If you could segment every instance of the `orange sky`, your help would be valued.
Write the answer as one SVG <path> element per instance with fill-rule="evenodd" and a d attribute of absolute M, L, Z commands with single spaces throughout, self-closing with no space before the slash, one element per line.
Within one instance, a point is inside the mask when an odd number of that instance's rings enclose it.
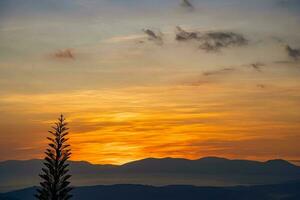
<path fill-rule="evenodd" d="M 5 147 L 1 152 L 1 159 L 21 159 L 40 158 L 45 147 L 47 131 L 56 118 L 59 111 L 63 111 L 67 118 L 71 131 L 70 135 L 73 152 L 72 160 L 85 160 L 95 163 L 109 163 L 118 164 L 147 157 L 183 157 L 193 159 L 205 156 L 221 156 L 231 158 L 256 159 L 262 160 L 276 158 L 284 158 L 294 160 L 298 158 L 297 142 L 300 136 L 298 131 L 300 127 L 298 109 L 300 105 L 298 88 L 288 90 L 271 86 L 267 91 L 253 86 L 241 85 L 233 90 L 233 85 L 221 86 L 209 85 L 197 86 L 143 87 L 137 88 L 95 91 L 91 91 L 41 95 L 12 95 L 4 97 L 0 100 L 10 106 L 2 120 L 8 120 L 7 128 L 8 134 L 3 134 L 1 140 Z"/>

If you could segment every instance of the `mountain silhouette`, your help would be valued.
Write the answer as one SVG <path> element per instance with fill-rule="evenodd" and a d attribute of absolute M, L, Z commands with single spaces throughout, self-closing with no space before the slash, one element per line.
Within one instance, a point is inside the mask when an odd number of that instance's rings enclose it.
<path fill-rule="evenodd" d="M 73 190 L 74 200 L 87 200 L 85 199 L 94 200 L 102 199 L 117 200 L 121 199 L 128 200 L 187 200 L 185 199 L 194 200 L 221 200 L 276 200 L 300 200 L 300 193 L 299 189 L 300 185 L 300 181 L 294 182 L 272 185 L 248 186 L 228 187 L 203 187 L 176 185 L 159 187 L 139 185 L 122 185 L 100 186 L 78 187 Z M 32 187 L 27 189 L 1 194 L 0 195 L 0 200 L 33 200 L 36 189 L 36 187 Z"/>
<path fill-rule="evenodd" d="M 71 161 L 70 171 L 73 176 L 71 182 L 76 186 L 94 185 L 133 184 L 141 184 L 159 186 L 174 184 L 179 185 L 214 186 L 256 185 L 257 184 L 273 184 L 300 179 L 300 167 L 292 164 L 284 160 L 271 160 L 266 162 L 262 162 L 245 160 L 231 160 L 223 158 L 211 157 L 208 157 L 196 160 L 192 160 L 172 158 L 161 158 L 163 159 L 149 158 L 128 163 L 119 166 L 115 165 L 94 165 L 87 162 L 81 162 Z M 10 191 L 35 185 L 38 185 L 39 181 L 38 175 L 42 166 L 42 160 L 30 160 L 28 161 L 10 161 L 0 162 L 0 191 Z"/>

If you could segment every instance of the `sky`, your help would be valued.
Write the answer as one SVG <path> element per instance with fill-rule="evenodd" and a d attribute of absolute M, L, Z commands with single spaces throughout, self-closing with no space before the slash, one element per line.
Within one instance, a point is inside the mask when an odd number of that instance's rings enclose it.
<path fill-rule="evenodd" d="M 292 160 L 300 160 L 300 80 L 300 3 L 296 0 L 232 0 L 224 1 L 192 0 L 188 1 L 172 0 L 25 0 L 1 0 L 0 6 L 0 160 L 20 160 L 42 158 L 47 143 L 48 130 L 62 112 L 69 123 L 72 152 L 72 160 L 83 160 L 99 164 L 118 164 L 149 157 L 175 157 L 195 159 L 207 156 L 213 156 L 242 159 L 267 160 L 277 158 Z"/>

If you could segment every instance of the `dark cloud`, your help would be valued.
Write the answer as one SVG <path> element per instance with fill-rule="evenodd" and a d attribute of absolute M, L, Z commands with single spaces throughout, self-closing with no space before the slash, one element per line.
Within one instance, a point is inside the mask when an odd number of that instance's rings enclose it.
<path fill-rule="evenodd" d="M 181 2 L 181 6 L 185 8 L 188 8 L 189 10 L 193 10 L 194 8 L 193 4 L 188 0 L 182 0 Z"/>
<path fill-rule="evenodd" d="M 222 49 L 223 48 L 235 46 L 243 46 L 248 44 L 248 40 L 241 34 L 236 33 L 232 32 L 221 32 L 223 31 L 208 32 L 204 33 L 195 31 L 196 32 L 189 32 L 184 30 L 180 27 L 178 25 L 177 29 L 176 38 L 177 41 L 195 41 L 199 44 L 199 48 L 209 52 L 214 51 L 218 51 Z"/>
<path fill-rule="evenodd" d="M 54 52 L 54 57 L 60 59 L 75 59 L 75 57 L 74 53 L 72 49 L 65 49 L 61 50 L 58 50 L 55 54 Z"/>
<path fill-rule="evenodd" d="M 188 32 L 182 29 L 181 27 L 177 26 L 176 29 L 177 33 L 176 34 L 176 40 L 178 41 L 182 41 L 197 40 L 199 36 L 197 35 L 200 33 L 196 32 Z"/>
<path fill-rule="evenodd" d="M 162 33 L 159 33 L 161 32 L 156 33 L 152 30 L 148 29 L 143 29 L 143 32 L 148 36 L 148 40 L 153 41 L 157 44 L 162 45 L 163 43 Z"/>
<path fill-rule="evenodd" d="M 266 65 L 265 64 L 257 62 L 258 63 L 253 63 L 248 66 L 250 67 L 257 71 L 258 72 L 262 72 L 262 67 Z"/>
<path fill-rule="evenodd" d="M 297 61 L 300 59 L 300 49 L 294 49 L 288 45 L 286 45 L 286 51 L 289 57 Z"/>
<path fill-rule="evenodd" d="M 224 74 L 232 72 L 236 70 L 235 68 L 225 68 L 221 69 L 212 71 L 204 72 L 203 74 L 204 76 L 208 76 L 217 75 Z"/>
<path fill-rule="evenodd" d="M 218 51 L 223 48 L 234 46 L 243 46 L 247 44 L 248 44 L 248 40 L 242 35 L 237 33 L 231 32 L 209 32 L 211 33 L 206 33 L 202 35 L 199 39 L 201 42 L 200 48 L 207 51 Z"/>

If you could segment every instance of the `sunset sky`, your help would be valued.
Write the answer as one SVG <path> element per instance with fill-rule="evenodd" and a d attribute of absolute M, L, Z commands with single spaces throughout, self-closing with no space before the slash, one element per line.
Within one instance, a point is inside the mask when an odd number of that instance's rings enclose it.
<path fill-rule="evenodd" d="M 241 159 L 265 160 L 279 158 L 290 160 L 300 160 L 300 49 L 300 3 L 296 0 L 191 0 L 191 7 L 178 0 L 28 0 L 0 0 L 0 160 L 27 159 L 42 158 L 46 143 L 47 131 L 62 112 L 66 117 L 70 128 L 70 141 L 73 153 L 72 160 L 84 160 L 94 163 L 104 163 L 119 164 L 148 157 L 180 157 L 194 159 L 206 156 L 214 156 Z M 216 51 L 207 51 L 200 48 L 198 40 L 180 41 L 176 40 L 177 26 L 190 33 L 229 32 L 241 35 L 248 41 L 244 44 L 220 48 Z M 146 29 L 156 33 L 154 38 L 146 34 Z M 287 49 L 287 44 L 297 54 L 291 55 Z"/>

